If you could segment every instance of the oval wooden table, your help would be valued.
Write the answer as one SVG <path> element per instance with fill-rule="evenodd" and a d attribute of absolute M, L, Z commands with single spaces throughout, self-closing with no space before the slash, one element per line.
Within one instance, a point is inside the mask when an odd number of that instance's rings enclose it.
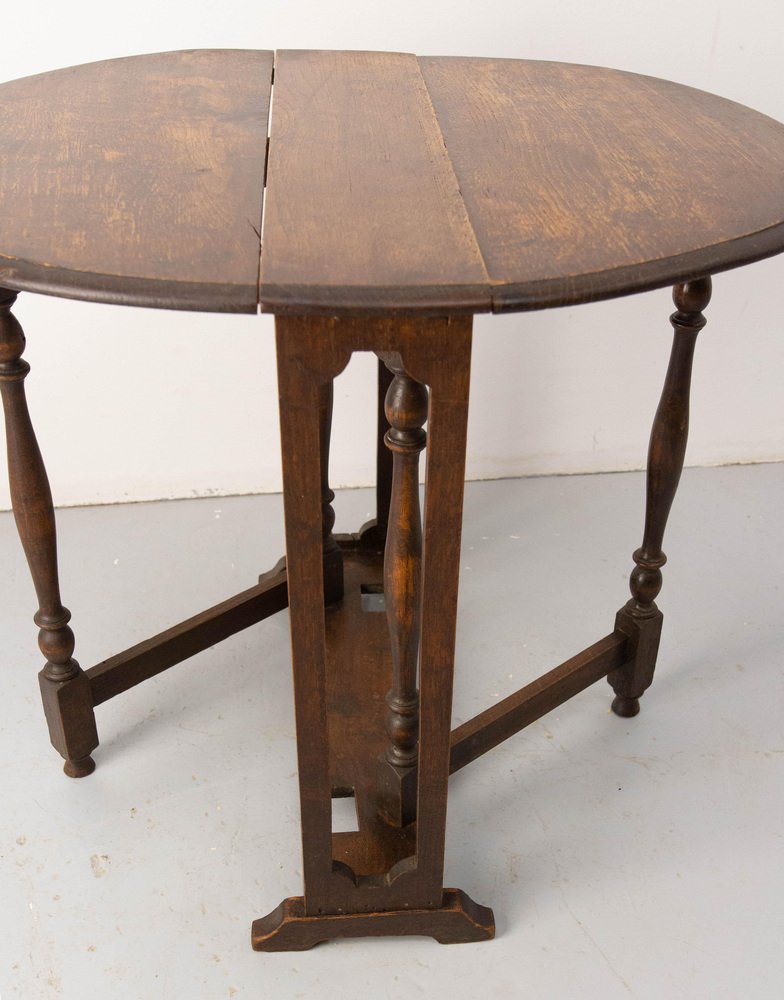
<path fill-rule="evenodd" d="M 252 926 L 255 949 L 299 949 L 341 935 L 428 934 L 443 942 L 481 940 L 494 935 L 492 912 L 442 884 L 448 775 L 604 676 L 612 684 L 616 714 L 632 716 L 652 679 L 662 621 L 655 602 L 661 583 L 663 533 L 685 456 L 691 359 L 714 274 L 784 250 L 784 126 L 730 101 L 661 80 L 593 67 L 499 59 L 421 58 L 399 53 L 191 51 L 113 60 L 23 79 L 0 87 L 0 367 L 13 506 L 38 596 L 43 699 L 53 743 L 72 777 L 90 773 L 97 741 L 95 706 L 288 605 L 291 617 L 305 889 Z M 58 585 L 55 528 L 49 485 L 24 401 L 24 336 L 10 310 L 19 290 L 145 307 L 276 314 L 287 558 L 249 590 L 91 668 L 82 671 Z M 451 702 L 472 320 L 474 312 L 538 309 L 622 295 L 674 284 L 673 351 L 651 436 L 644 535 L 631 577 L 631 593 L 609 635 L 451 733 Z M 328 465 L 333 380 L 358 350 L 376 352 L 379 363 L 378 517 L 355 535 L 334 537 Z M 332 833 L 331 798 L 354 796 L 359 828 L 351 833 Z M 425 516 L 419 511 L 418 470 L 427 449 Z"/>

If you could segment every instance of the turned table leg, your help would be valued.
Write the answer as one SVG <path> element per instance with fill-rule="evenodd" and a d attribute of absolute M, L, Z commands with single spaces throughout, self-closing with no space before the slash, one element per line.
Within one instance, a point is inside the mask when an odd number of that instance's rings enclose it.
<path fill-rule="evenodd" d="M 39 606 L 35 621 L 39 628 L 39 646 L 47 662 L 39 676 L 41 692 L 52 744 L 65 759 L 64 772 L 71 777 L 81 777 L 91 773 L 95 765 L 90 755 L 98 744 L 89 680 L 73 657 L 75 639 L 69 624 L 71 614 L 61 603 L 58 574 L 55 519 L 49 483 L 31 422 L 25 396 L 24 381 L 30 369 L 22 357 L 25 346 L 24 331 L 10 311 L 17 294 L 3 289 L 0 293 L 0 384 L 5 418 L 11 499 L 18 530 L 36 590 Z"/>
<path fill-rule="evenodd" d="M 655 602 L 662 585 L 661 567 L 667 562 L 662 546 L 665 527 L 683 467 L 688 434 L 690 385 L 693 355 L 697 336 L 706 323 L 703 313 L 711 298 L 711 277 L 705 277 L 674 286 L 673 297 L 677 310 L 671 317 L 674 333 L 671 356 L 662 394 L 653 424 L 649 447 L 647 469 L 647 497 L 643 544 L 633 555 L 635 566 L 630 579 L 631 598 L 616 616 L 616 629 L 628 635 L 631 641 L 632 656 L 628 663 L 607 675 L 615 694 L 611 709 L 624 718 L 639 713 L 639 699 L 652 682 L 658 650 L 662 624 L 662 614 Z"/>

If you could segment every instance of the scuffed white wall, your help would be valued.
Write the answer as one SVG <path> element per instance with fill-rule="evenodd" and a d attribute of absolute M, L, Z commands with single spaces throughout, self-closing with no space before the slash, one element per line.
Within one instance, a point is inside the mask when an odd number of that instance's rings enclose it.
<path fill-rule="evenodd" d="M 781 66 L 784 8 L 773 2 L 730 3 L 538 0 L 478 4 L 461 0 L 344 3 L 174 0 L 117 5 L 81 0 L 63 4 L 31 0 L 9 29 L 0 70 L 2 80 L 96 59 L 167 49 L 213 47 L 394 49 L 429 54 L 466 54 L 549 59 L 600 64 L 669 78 L 721 94 L 784 120 Z M 21 295 L 16 311 L 28 334 L 29 400 L 58 505 L 277 490 L 281 487 L 272 322 L 269 317 L 229 317 L 126 309 Z M 670 294 L 665 290 L 623 300 L 543 313 L 476 318 L 468 471 L 472 478 L 639 468 L 644 462 L 647 437 L 669 351 Z M 698 345 L 688 463 L 697 465 L 784 459 L 784 404 L 780 387 L 784 368 L 784 305 L 778 293 L 784 281 L 784 256 L 717 277 L 707 327 Z M 373 474 L 374 360 L 360 355 L 337 384 L 332 476 L 335 486 L 369 484 Z M 9 506 L 3 475 L 0 508 Z"/>

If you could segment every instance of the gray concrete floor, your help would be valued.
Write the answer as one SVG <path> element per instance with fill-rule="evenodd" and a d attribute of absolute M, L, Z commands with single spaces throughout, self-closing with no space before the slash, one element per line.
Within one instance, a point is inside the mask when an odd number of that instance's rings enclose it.
<path fill-rule="evenodd" d="M 784 766 L 783 465 L 687 470 L 671 517 L 662 597 L 665 625 L 657 678 L 636 720 L 609 715 L 610 689 L 601 682 L 452 778 L 445 881 L 495 909 L 498 937 L 488 944 L 445 947 L 423 938 L 342 941 L 300 954 L 257 955 L 249 949 L 250 921 L 302 889 L 287 616 L 281 614 L 99 708 L 98 770 L 82 782 L 65 779 L 48 741 L 37 694 L 33 596 L 10 515 L 0 515 L 0 624 L 3 640 L 0 770 L 0 996 L 7 998 L 253 998 L 394 997 L 441 993 L 453 997 L 780 999 L 784 986 Z M 639 544 L 644 484 L 639 473 L 476 483 L 467 487 L 454 717 L 459 723 L 611 630 L 615 611 L 625 599 L 631 551 Z M 59 516 L 63 594 L 74 615 L 79 658 L 85 666 L 247 586 L 282 552 L 281 499 L 273 496 L 65 510 Z M 369 512 L 369 490 L 338 495 L 339 529 L 353 530 Z"/>

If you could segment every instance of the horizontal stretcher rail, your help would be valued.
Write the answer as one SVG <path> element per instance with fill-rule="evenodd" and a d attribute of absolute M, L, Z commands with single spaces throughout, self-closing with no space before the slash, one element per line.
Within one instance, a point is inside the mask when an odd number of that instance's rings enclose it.
<path fill-rule="evenodd" d="M 464 723 L 451 733 L 450 773 L 457 771 L 558 706 L 623 664 L 628 657 L 627 647 L 628 638 L 623 632 L 613 632 L 495 705 Z"/>
<path fill-rule="evenodd" d="M 287 580 L 284 568 L 265 575 L 257 585 L 90 668 L 85 672 L 90 682 L 94 705 L 98 705 L 184 660 L 285 608 L 288 604 Z"/>

